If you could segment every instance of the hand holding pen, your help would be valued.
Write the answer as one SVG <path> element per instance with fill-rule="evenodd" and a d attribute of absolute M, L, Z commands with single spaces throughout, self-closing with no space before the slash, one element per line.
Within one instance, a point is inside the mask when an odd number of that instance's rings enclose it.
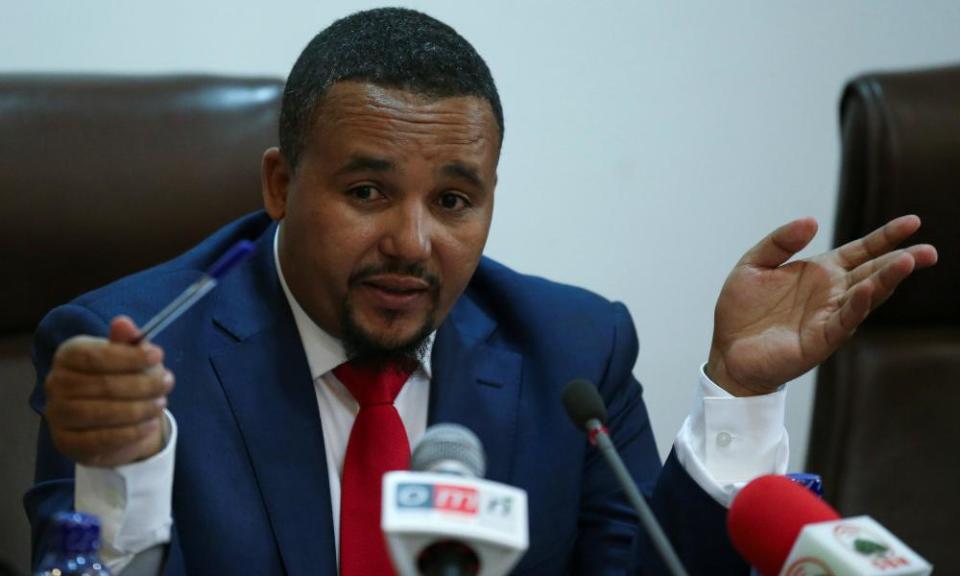
<path fill-rule="evenodd" d="M 79 463 L 92 466 L 113 467 L 145 459 L 157 454 L 164 446 L 163 411 L 174 385 L 174 375 L 163 365 L 163 350 L 150 341 L 214 288 L 219 280 L 252 252 L 252 243 L 243 242 L 234 246 L 189 287 L 140 329 L 125 315 L 111 320 L 109 338 L 77 336 L 66 341 L 58 348 L 45 382 L 46 406 L 44 416 L 54 444 L 61 453 Z"/>

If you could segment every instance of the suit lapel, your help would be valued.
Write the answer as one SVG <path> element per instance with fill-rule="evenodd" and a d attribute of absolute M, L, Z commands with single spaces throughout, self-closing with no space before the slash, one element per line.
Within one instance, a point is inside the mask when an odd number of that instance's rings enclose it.
<path fill-rule="evenodd" d="M 508 483 L 512 474 L 522 370 L 522 357 L 514 351 L 487 343 L 496 325 L 465 293 L 437 333 L 432 356 L 432 373 L 428 424 L 451 422 L 463 425 L 475 432 L 482 442 L 487 462 L 487 479 Z"/>
<path fill-rule="evenodd" d="M 218 292 L 227 296 L 219 302 L 214 322 L 231 336 L 232 340 L 211 354 L 211 359 L 243 437 L 287 573 L 337 573 L 329 486 L 324 444 L 314 388 L 300 338 L 277 276 L 273 259 L 273 232 L 276 228 L 272 225 L 259 241 L 256 256 L 227 278 Z"/>

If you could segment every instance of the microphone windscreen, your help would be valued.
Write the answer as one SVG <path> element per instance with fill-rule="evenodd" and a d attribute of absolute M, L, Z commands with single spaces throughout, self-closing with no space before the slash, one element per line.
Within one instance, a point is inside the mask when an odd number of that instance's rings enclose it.
<path fill-rule="evenodd" d="M 562 401 L 568 415 L 578 428 L 585 429 L 588 421 L 594 418 L 604 424 L 607 416 L 605 405 L 596 388 L 590 381 L 583 379 L 576 379 L 569 382 L 562 391 Z"/>
<path fill-rule="evenodd" d="M 453 462 L 461 475 L 483 478 L 485 473 L 485 458 L 480 440 L 472 431 L 461 425 L 450 423 L 443 423 L 429 427 L 414 448 L 411 457 L 411 471 L 452 471 L 444 466 Z"/>
<path fill-rule="evenodd" d="M 746 485 L 733 500 L 727 519 L 728 531 L 733 547 L 762 575 L 775 575 L 779 573 L 803 527 L 808 524 L 835 520 L 841 517 L 834 509 L 803 487 L 783 476 L 770 475 L 757 478 Z"/>

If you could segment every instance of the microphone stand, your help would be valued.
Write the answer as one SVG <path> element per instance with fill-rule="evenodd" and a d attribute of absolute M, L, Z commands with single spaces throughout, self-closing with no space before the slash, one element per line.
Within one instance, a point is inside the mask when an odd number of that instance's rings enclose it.
<path fill-rule="evenodd" d="M 634 483 L 610 438 L 607 430 L 599 420 L 594 418 L 587 421 L 586 426 L 590 442 L 598 448 L 613 471 L 615 476 L 626 494 L 627 498 L 640 517 L 641 522 L 664 563 L 673 576 L 687 576 L 687 573 L 666 536 L 663 532 L 652 511 Z"/>

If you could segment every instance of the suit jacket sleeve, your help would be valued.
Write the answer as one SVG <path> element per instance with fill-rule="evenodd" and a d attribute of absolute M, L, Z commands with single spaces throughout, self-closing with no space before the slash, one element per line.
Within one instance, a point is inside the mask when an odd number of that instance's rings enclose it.
<path fill-rule="evenodd" d="M 52 517 L 58 512 L 74 509 L 75 484 L 74 479 L 76 462 L 65 457 L 54 447 L 44 415 L 45 405 L 44 382 L 50 370 L 54 354 L 61 343 L 74 336 L 83 334 L 106 337 L 109 331 L 108 321 L 84 305 L 68 304 L 52 310 L 41 322 L 34 337 L 33 361 L 37 376 L 36 386 L 30 398 L 30 405 L 41 417 L 38 439 L 34 486 L 24 495 L 23 502 L 31 527 L 31 565 L 38 566 L 47 547 L 47 528 Z M 164 549 L 165 574 L 185 574 L 176 530 L 171 530 L 171 542 Z"/>
<path fill-rule="evenodd" d="M 691 574 L 747 574 L 749 570 L 730 545 L 726 531 L 726 509 L 719 505 L 692 480 L 672 453 L 663 467 L 661 465 L 640 385 L 631 374 L 638 354 L 638 344 L 633 323 L 625 307 L 618 303 L 613 306 L 615 334 L 606 374 L 598 386 L 608 409 L 608 426 L 613 440 L 638 486 L 649 502 L 685 566 Z M 575 572 L 584 574 L 621 573 L 621 566 L 634 565 L 633 572 L 640 574 L 664 574 L 657 552 L 651 548 L 636 517 L 598 451 L 592 449 L 586 463 L 580 520 L 581 534 L 577 543 Z M 611 568 L 600 571 L 601 566 Z"/>
<path fill-rule="evenodd" d="M 41 417 L 38 439 L 34 486 L 25 494 L 23 502 L 31 526 L 32 546 L 32 564 L 36 567 L 45 548 L 45 537 L 48 524 L 54 513 L 74 508 L 74 480 L 75 462 L 61 455 L 54 447 L 44 414 L 45 410 L 45 397 L 43 384 L 50 370 L 54 354 L 61 343 L 71 337 L 79 334 L 104 335 L 108 333 L 108 323 L 85 307 L 69 304 L 55 309 L 46 316 L 38 327 L 34 340 L 33 361 L 37 376 L 36 386 L 30 398 L 30 405 Z"/>

